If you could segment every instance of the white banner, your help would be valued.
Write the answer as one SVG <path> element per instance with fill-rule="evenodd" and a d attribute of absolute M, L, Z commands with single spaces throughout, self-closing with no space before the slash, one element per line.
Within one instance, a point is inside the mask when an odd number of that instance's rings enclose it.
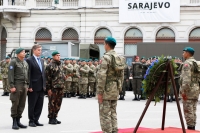
<path fill-rule="evenodd" d="M 179 22 L 180 20 L 180 0 L 119 0 L 119 23 L 123 23 L 140 22 Z"/>

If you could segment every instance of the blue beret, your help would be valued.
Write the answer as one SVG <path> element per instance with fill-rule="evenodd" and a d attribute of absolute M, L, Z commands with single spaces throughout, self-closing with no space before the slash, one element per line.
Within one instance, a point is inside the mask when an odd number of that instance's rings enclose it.
<path fill-rule="evenodd" d="M 61 53 L 57 52 L 59 51 L 54 51 L 52 54 L 52 56 L 54 56 Z"/>
<path fill-rule="evenodd" d="M 45 56 L 41 56 L 42 60 L 44 57 Z"/>
<path fill-rule="evenodd" d="M 116 46 L 116 39 L 112 37 L 106 37 L 105 40 L 107 42 L 114 43 Z"/>
<path fill-rule="evenodd" d="M 23 48 L 19 48 L 17 49 L 16 50 L 16 54 L 18 54 L 25 49 Z"/>
<path fill-rule="evenodd" d="M 186 51 L 190 53 L 194 54 L 195 51 L 194 50 L 192 47 L 186 47 L 182 50 L 185 51 Z"/>

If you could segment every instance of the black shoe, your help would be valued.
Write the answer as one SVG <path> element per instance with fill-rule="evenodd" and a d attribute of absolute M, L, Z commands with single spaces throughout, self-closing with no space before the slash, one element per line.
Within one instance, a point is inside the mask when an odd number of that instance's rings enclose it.
<path fill-rule="evenodd" d="M 71 94 L 69 93 L 67 93 L 67 98 L 71 98 Z"/>
<path fill-rule="evenodd" d="M 57 123 L 58 122 L 54 119 L 49 119 L 49 124 L 56 125 Z"/>
<path fill-rule="evenodd" d="M 6 92 L 6 96 L 9 96 L 9 92 Z"/>
<path fill-rule="evenodd" d="M 21 125 L 20 118 L 16 118 L 17 123 L 18 127 L 23 128 L 27 128 L 27 126 L 24 126 L 22 123 Z"/>
<path fill-rule="evenodd" d="M 195 126 L 188 126 L 188 130 L 195 130 Z"/>
<path fill-rule="evenodd" d="M 7 96 L 6 93 L 7 92 L 2 92 L 4 93 L 0 96 Z"/>
<path fill-rule="evenodd" d="M 80 96 L 79 95 L 78 99 L 83 99 L 83 95 L 81 93 Z"/>
<path fill-rule="evenodd" d="M 29 122 L 29 126 L 32 127 L 37 127 L 37 125 L 33 122 Z"/>
<path fill-rule="evenodd" d="M 88 97 L 85 95 L 83 95 L 83 99 L 86 99 Z"/>
<path fill-rule="evenodd" d="M 123 95 L 120 95 L 120 98 L 117 100 L 125 100 Z"/>
<path fill-rule="evenodd" d="M 61 124 L 61 121 L 59 121 L 56 119 L 54 120 L 58 123 L 56 124 Z"/>
<path fill-rule="evenodd" d="M 73 97 L 74 97 L 78 96 L 74 93 Z"/>
<path fill-rule="evenodd" d="M 90 98 L 90 96 L 88 92 L 87 94 L 87 98 Z"/>
<path fill-rule="evenodd" d="M 36 121 L 35 124 L 37 126 L 43 126 L 43 124 L 40 124 L 39 121 Z"/>
<path fill-rule="evenodd" d="M 64 93 L 63 97 L 66 97 L 67 95 L 68 94 Z"/>
<path fill-rule="evenodd" d="M 13 118 L 13 122 L 12 129 L 18 130 L 19 128 L 17 124 L 17 122 L 16 118 Z"/>
<path fill-rule="evenodd" d="M 96 96 L 94 92 L 92 95 L 92 97 L 95 97 Z"/>

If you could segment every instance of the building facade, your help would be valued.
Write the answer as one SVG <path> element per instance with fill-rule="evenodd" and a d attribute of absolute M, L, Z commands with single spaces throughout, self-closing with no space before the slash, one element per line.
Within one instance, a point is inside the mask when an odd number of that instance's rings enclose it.
<path fill-rule="evenodd" d="M 120 54 L 130 56 L 137 55 L 137 48 L 136 44 L 139 42 L 200 42 L 200 0 L 181 0 L 180 17 L 180 22 L 167 23 L 119 23 L 119 0 L 43 0 L 15 0 L 14 2 L 5 0 L 1 0 L 0 4 L 1 22 L 0 30 L 1 36 L 1 50 L 0 58 L 4 59 L 6 55 L 10 53 L 12 49 L 20 47 L 30 48 L 36 42 L 44 44 L 44 48 L 49 49 L 45 52 L 56 50 L 66 51 L 66 56 L 74 57 L 78 57 L 79 53 L 73 51 L 79 50 L 79 45 L 90 44 L 95 44 L 99 45 L 100 51 L 100 56 L 102 56 L 105 51 L 103 46 L 104 38 L 107 36 L 113 36 L 117 41 L 116 51 Z M 62 47 L 64 43 L 67 47 Z M 72 41 L 73 45 L 68 44 Z"/>

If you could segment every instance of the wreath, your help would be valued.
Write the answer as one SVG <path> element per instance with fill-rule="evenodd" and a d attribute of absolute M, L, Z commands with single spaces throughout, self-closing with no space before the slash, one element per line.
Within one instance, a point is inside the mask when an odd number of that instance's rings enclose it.
<path fill-rule="evenodd" d="M 162 56 L 161 57 L 153 61 L 148 68 L 145 75 L 144 76 L 144 80 L 142 82 L 142 87 L 144 91 L 143 90 L 144 95 L 148 98 L 152 94 L 153 90 L 155 87 L 159 79 L 159 78 L 163 72 L 166 72 L 166 67 L 168 59 L 172 65 L 173 73 L 174 75 L 177 74 L 177 67 L 178 67 L 174 61 L 174 59 L 170 59 L 166 57 Z M 165 91 L 165 87 L 167 81 L 168 83 L 168 87 L 167 90 L 168 94 L 170 91 L 171 83 L 170 81 L 172 80 L 166 81 L 167 80 L 164 76 L 159 87 L 154 96 L 155 101 L 155 105 L 158 102 L 160 102 L 160 97 L 164 95 Z"/>

